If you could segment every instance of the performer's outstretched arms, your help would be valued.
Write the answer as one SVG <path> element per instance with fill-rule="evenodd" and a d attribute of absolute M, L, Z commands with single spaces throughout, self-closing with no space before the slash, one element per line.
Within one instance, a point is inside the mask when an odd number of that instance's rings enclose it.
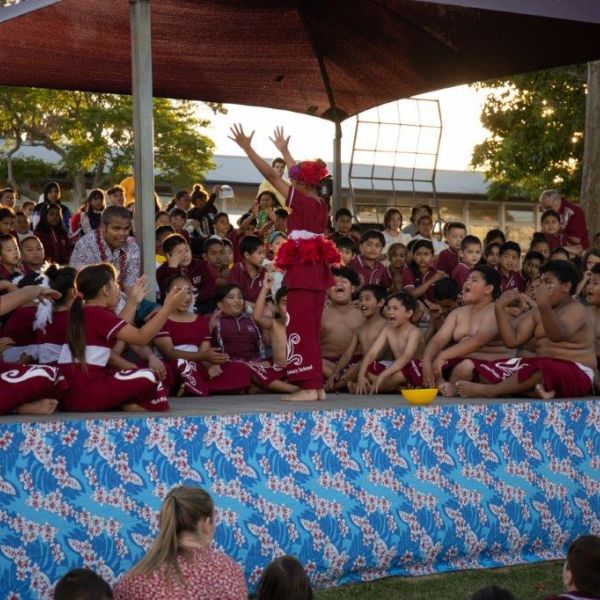
<path fill-rule="evenodd" d="M 254 130 L 250 135 L 246 135 L 241 124 L 231 126 L 230 131 L 232 135 L 228 137 L 239 145 L 261 174 L 272 184 L 275 189 L 285 197 L 287 197 L 289 190 L 289 186 L 262 157 L 260 157 L 252 147 L 252 141 Z"/>

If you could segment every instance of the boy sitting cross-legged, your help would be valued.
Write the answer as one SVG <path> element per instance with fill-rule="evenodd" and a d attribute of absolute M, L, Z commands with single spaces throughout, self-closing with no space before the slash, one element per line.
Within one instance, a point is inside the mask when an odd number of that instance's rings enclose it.
<path fill-rule="evenodd" d="M 365 322 L 357 328 L 347 349 L 335 365 L 333 372 L 327 381 L 325 387 L 326 391 L 343 390 L 351 381 L 356 381 L 360 361 L 368 349 L 371 348 L 387 321 L 381 314 L 386 298 L 386 290 L 382 286 L 372 285 L 366 285 L 359 292 L 359 307 Z"/>
<path fill-rule="evenodd" d="M 402 385 L 411 384 L 419 384 L 421 380 L 421 374 L 417 362 L 413 360 L 418 351 L 421 340 L 420 329 L 411 323 L 411 318 L 416 308 L 416 300 L 410 295 L 401 291 L 391 296 L 387 301 L 387 323 L 361 362 L 356 384 L 349 386 L 353 393 L 363 394 L 370 393 L 374 394 L 396 390 Z M 386 348 L 390 348 L 395 360 L 391 361 L 387 360 L 376 362 L 381 355 L 385 352 Z"/>
<path fill-rule="evenodd" d="M 520 297 L 517 289 L 506 292 L 495 303 L 495 313 L 500 334 L 505 345 L 510 348 L 517 348 L 524 345 L 532 338 L 536 339 L 536 358 L 516 358 L 502 363 L 503 382 L 491 384 L 457 381 L 457 387 L 460 395 L 468 397 L 494 397 L 520 395 L 537 396 L 546 399 L 556 397 L 561 398 L 585 396 L 591 393 L 596 363 L 594 328 L 589 314 L 584 306 L 572 297 L 579 279 L 577 268 L 568 261 L 551 260 L 541 268 L 542 283 L 536 290 L 536 300 L 524 295 L 520 296 L 533 308 L 515 320 L 511 319 L 507 311 L 510 304 Z"/>

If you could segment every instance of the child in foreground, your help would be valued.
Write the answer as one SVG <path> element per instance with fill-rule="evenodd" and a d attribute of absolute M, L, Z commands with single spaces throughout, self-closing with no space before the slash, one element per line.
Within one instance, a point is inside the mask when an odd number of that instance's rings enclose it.
<path fill-rule="evenodd" d="M 301 563 L 294 556 L 285 555 L 274 559 L 265 569 L 258 584 L 256 600 L 313 600 L 314 597 L 308 577 Z"/>
<path fill-rule="evenodd" d="M 111 355 L 111 351 L 118 341 L 141 346 L 149 344 L 161 328 L 186 291 L 175 287 L 166 295 L 163 306 L 140 330 L 128 324 L 114 313 L 120 298 L 120 291 L 116 279 L 116 272 L 112 264 L 102 263 L 86 267 L 79 272 L 76 278 L 77 295 L 70 309 L 67 343 L 63 347 L 58 361 L 60 370 L 69 384 L 69 390 L 62 400 L 62 405 L 66 410 L 83 412 L 111 410 L 120 406 L 126 410 L 141 410 L 164 411 L 169 409 L 166 391 L 155 373 L 150 369 L 115 370 L 107 368 Z"/>
<path fill-rule="evenodd" d="M 563 582 L 565 589 L 564 593 L 545 599 L 549 600 L 594 600 L 600 598 L 600 537 L 593 535 L 585 535 L 578 538 L 570 545 L 565 563 L 563 567 Z"/>
<path fill-rule="evenodd" d="M 165 498 L 159 516 L 159 533 L 153 545 L 141 561 L 114 586 L 114 600 L 143 600 L 164 598 L 175 599 L 193 598 L 197 600 L 247 600 L 248 593 L 242 570 L 231 558 L 212 548 L 215 526 L 214 502 L 207 492 L 199 488 L 181 486 L 172 489 Z"/>
<path fill-rule="evenodd" d="M 416 308 L 416 300 L 408 293 L 399 292 L 388 298 L 386 305 L 388 324 L 384 327 L 374 343 L 361 362 L 356 384 L 349 387 L 352 392 L 357 394 L 378 393 L 396 390 L 402 385 L 413 382 L 420 383 L 421 378 L 420 369 L 416 369 L 416 365 L 413 360 L 419 348 L 421 337 L 419 328 L 412 324 L 410 320 Z M 394 356 L 394 361 L 378 360 L 388 347 Z"/>

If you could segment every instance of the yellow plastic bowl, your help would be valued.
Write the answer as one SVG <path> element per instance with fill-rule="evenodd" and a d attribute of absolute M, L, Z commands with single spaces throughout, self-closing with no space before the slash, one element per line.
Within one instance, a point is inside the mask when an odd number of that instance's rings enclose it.
<path fill-rule="evenodd" d="M 428 405 L 434 401 L 438 394 L 438 388 L 429 388 L 427 389 L 404 389 L 400 391 L 409 404 L 416 405 Z"/>

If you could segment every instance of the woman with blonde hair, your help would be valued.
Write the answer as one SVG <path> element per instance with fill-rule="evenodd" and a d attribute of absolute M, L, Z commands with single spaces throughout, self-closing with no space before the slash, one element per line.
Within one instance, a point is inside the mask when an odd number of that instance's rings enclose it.
<path fill-rule="evenodd" d="M 246 600 L 248 593 L 242 570 L 232 559 L 212 548 L 214 529 L 214 505 L 209 493 L 199 488 L 182 486 L 172 489 L 166 497 L 160 512 L 158 537 L 144 558 L 114 586 L 114 600 L 145 600 L 149 598 L 156 600 L 179 599 L 210 600 L 218 598 L 222 600 Z"/>

